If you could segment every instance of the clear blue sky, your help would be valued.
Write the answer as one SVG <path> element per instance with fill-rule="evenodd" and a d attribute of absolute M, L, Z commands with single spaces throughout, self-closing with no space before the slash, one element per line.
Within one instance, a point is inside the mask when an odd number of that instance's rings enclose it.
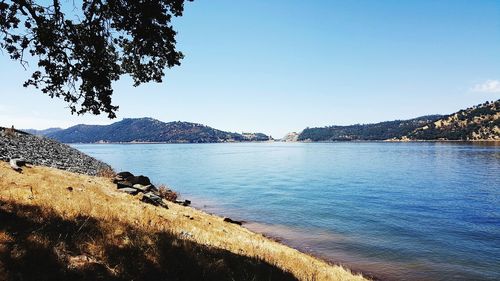
<path fill-rule="evenodd" d="M 233 131 L 259 131 L 279 137 L 290 131 L 299 131 L 304 128 L 337 124 L 369 123 L 387 120 L 410 118 L 426 114 L 447 113 L 489 100 L 500 99 L 500 1 L 294 1 L 270 1 L 198 0 L 186 5 L 185 16 L 176 20 L 175 26 L 178 32 L 178 46 L 186 56 L 181 66 L 168 71 L 164 84 L 149 84 L 134 88 L 129 78 L 125 78 L 116 83 L 114 100 L 120 107 L 118 119 L 130 117 L 151 117 L 166 121 L 180 120 L 202 123 L 219 129 Z M 30 75 L 19 64 L 0 54 L 0 125 L 27 128 L 67 127 L 78 123 L 99 124 L 112 123 L 104 116 L 71 116 L 64 102 L 51 99 L 32 89 L 22 88 L 22 82 Z"/>

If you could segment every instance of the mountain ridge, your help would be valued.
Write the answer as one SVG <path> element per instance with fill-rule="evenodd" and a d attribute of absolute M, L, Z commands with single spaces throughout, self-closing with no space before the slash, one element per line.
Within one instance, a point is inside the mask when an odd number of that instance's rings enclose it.
<path fill-rule="evenodd" d="M 22 131 L 26 132 L 33 135 L 42 135 L 42 136 L 46 135 L 50 133 L 56 132 L 64 129 L 59 127 L 55 127 L 53 128 L 49 128 L 40 130 L 34 129 L 22 129 Z"/>
<path fill-rule="evenodd" d="M 260 133 L 250 134 L 242 134 L 222 131 L 202 124 L 178 121 L 168 122 L 164 122 L 148 117 L 141 118 L 124 118 L 123 120 L 107 125 L 94 125 L 80 124 L 61 130 L 46 133 L 45 136 L 65 143 L 130 143 L 139 142 L 152 143 L 156 142 L 165 143 L 207 143 L 230 142 L 263 141 L 270 140 L 268 136 Z"/>
<path fill-rule="evenodd" d="M 500 140 L 500 100 L 482 103 L 447 115 L 428 115 L 405 120 L 397 120 L 366 124 L 358 124 L 343 126 L 336 125 L 321 127 L 306 128 L 299 133 L 290 133 L 284 136 L 280 141 L 318 142 L 341 141 L 433 141 L 450 140 L 461 141 L 484 140 Z M 29 133 L 41 135 L 66 143 L 132 143 L 136 142 L 153 143 L 207 143 L 230 142 L 265 141 L 275 140 L 273 138 L 261 133 L 238 133 L 222 131 L 202 124 L 178 121 L 164 122 L 148 117 L 141 118 L 127 118 L 109 125 L 95 125 L 79 124 L 66 129 L 56 128 L 51 128 L 44 130 L 36 130 L 32 129 L 24 130 Z"/>

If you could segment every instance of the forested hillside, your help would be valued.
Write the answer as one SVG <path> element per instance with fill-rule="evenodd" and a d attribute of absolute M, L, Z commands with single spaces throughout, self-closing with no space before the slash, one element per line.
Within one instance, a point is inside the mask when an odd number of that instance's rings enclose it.
<path fill-rule="evenodd" d="M 340 141 L 363 140 L 384 140 L 403 136 L 411 132 L 420 126 L 439 119 L 442 115 L 430 115 L 408 120 L 401 120 L 389 121 L 372 124 L 359 124 L 347 126 L 333 126 L 318 128 L 305 128 L 300 134 L 298 138 L 299 141 Z"/>
<path fill-rule="evenodd" d="M 160 121 L 152 118 L 139 118 L 135 119 L 130 118 L 108 125 L 77 125 L 66 129 L 53 132 L 46 134 L 46 136 L 65 143 L 85 143 L 108 142 L 155 142 L 178 143 L 201 143 L 224 142 L 257 141 L 267 140 L 270 138 L 260 133 L 249 135 L 244 135 L 236 133 L 222 131 L 200 124 L 179 121 L 166 123 Z"/>
<path fill-rule="evenodd" d="M 416 129 L 401 139 L 406 140 L 500 140 L 500 100 L 488 102 L 471 107 L 443 117 L 422 127 Z"/>

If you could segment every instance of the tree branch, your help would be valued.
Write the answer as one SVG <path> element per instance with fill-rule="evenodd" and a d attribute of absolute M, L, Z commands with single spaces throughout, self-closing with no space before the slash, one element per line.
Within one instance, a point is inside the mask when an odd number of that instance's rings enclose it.
<path fill-rule="evenodd" d="M 33 8 L 33 3 L 29 3 L 25 0 L 13 0 L 13 3 L 15 3 L 19 5 L 22 11 L 26 14 L 26 12 L 22 9 L 25 8 L 26 8 L 33 19 L 36 21 L 37 25 L 40 25 L 42 22 L 43 21 L 41 17 L 37 15 L 36 11 Z"/>

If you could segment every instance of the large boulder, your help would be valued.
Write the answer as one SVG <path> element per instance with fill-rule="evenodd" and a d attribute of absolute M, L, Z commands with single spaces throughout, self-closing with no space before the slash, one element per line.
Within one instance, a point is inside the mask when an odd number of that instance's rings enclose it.
<path fill-rule="evenodd" d="M 132 178 L 135 176 L 132 173 L 125 171 L 116 174 L 114 180 L 113 179 L 114 183 L 116 183 L 122 181 L 126 181 L 130 178 Z"/>
<path fill-rule="evenodd" d="M 150 185 L 151 183 L 149 178 L 145 176 L 141 175 L 139 176 L 135 176 L 131 173 L 126 171 L 118 173 L 117 173 L 114 179 L 114 183 L 125 182 L 131 183 L 130 184 L 131 188 L 134 184 L 139 184 L 145 186 Z"/>
<path fill-rule="evenodd" d="M 151 184 L 150 179 L 147 177 L 142 175 L 138 176 L 134 176 L 131 172 L 121 172 L 115 175 L 114 181 L 117 185 L 117 189 L 131 188 L 135 189 L 139 192 L 145 193 L 151 191 L 157 191 L 157 188 Z"/>
<path fill-rule="evenodd" d="M 26 160 L 21 158 L 14 158 L 10 159 L 9 163 L 12 169 L 19 172 L 22 170 L 21 167 L 26 165 Z"/>
<path fill-rule="evenodd" d="M 140 176 L 136 176 L 130 179 L 129 180 L 134 184 L 139 184 L 145 186 L 150 185 L 151 183 L 149 178 L 145 176 L 141 175 Z"/>
<path fill-rule="evenodd" d="M 131 173 L 127 171 L 122 171 L 124 172 L 120 172 L 115 175 L 118 177 L 126 178 L 130 177 L 132 177 L 135 176 Z"/>

